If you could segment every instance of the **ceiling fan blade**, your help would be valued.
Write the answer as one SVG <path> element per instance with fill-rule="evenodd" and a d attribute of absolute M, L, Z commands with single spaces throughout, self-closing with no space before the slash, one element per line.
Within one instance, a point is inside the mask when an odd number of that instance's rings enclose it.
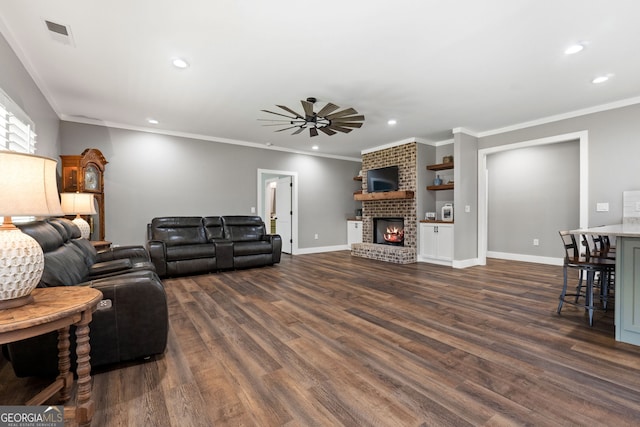
<path fill-rule="evenodd" d="M 301 126 L 299 126 L 299 128 L 295 131 L 291 134 L 293 135 L 296 135 L 302 132 L 305 128 Z"/>
<path fill-rule="evenodd" d="M 331 120 L 335 118 L 358 114 L 356 110 L 352 108 L 348 108 L 348 109 L 343 110 L 326 116 L 327 119 Z"/>
<path fill-rule="evenodd" d="M 329 127 L 330 129 L 345 133 L 348 133 L 352 131 L 352 129 L 346 128 L 341 126 L 335 125 L 331 124 L 333 125 L 329 125 Z"/>
<path fill-rule="evenodd" d="M 304 119 L 304 117 L 299 114 L 288 107 L 280 105 L 277 105 L 277 107 L 278 107 L 292 114 L 293 114 L 298 118 Z"/>
<path fill-rule="evenodd" d="M 295 117 L 290 117 L 290 116 L 275 112 L 274 112 L 267 110 L 261 110 L 261 111 L 285 117 L 292 119 L 290 118 L 297 118 Z"/>
<path fill-rule="evenodd" d="M 292 123 L 293 118 L 292 118 L 285 119 L 256 119 L 259 121 L 276 122 Z"/>
<path fill-rule="evenodd" d="M 291 129 L 297 127 L 298 127 L 298 125 L 294 125 L 294 126 L 289 127 L 277 130 L 274 132 L 280 132 Z"/>
<path fill-rule="evenodd" d="M 328 127 L 323 127 L 317 128 L 321 131 L 326 134 L 330 136 L 336 134 L 336 132 L 332 130 Z"/>
<path fill-rule="evenodd" d="M 332 122 L 332 126 L 346 127 L 357 128 L 361 128 L 363 124 L 364 123 L 356 122 Z"/>
<path fill-rule="evenodd" d="M 318 134 L 318 132 L 316 128 L 314 127 L 310 127 L 309 130 L 310 136 L 313 137 L 317 136 Z"/>
<path fill-rule="evenodd" d="M 301 103 L 303 107 L 305 115 L 308 116 L 312 116 L 314 115 L 313 108 L 313 103 L 310 102 L 305 100 L 301 100 Z"/>
<path fill-rule="evenodd" d="M 326 115 L 331 113 L 336 110 L 340 107 L 332 103 L 327 103 L 317 114 L 318 116 L 323 117 Z"/>
<path fill-rule="evenodd" d="M 358 115 L 354 116 L 340 117 L 333 120 L 334 122 L 341 121 L 347 122 L 348 121 L 364 121 L 365 119 L 364 115 Z"/>

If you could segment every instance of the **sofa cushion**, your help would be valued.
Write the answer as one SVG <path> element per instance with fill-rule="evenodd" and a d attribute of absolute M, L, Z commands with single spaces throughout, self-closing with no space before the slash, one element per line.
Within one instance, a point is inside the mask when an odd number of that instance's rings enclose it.
<path fill-rule="evenodd" d="M 81 238 L 74 238 L 69 240 L 80 249 L 84 256 L 86 265 L 90 267 L 97 262 L 97 252 L 95 248 L 88 239 Z"/>
<path fill-rule="evenodd" d="M 48 222 L 39 221 L 35 222 L 15 225 L 24 233 L 30 236 L 36 240 L 43 250 L 44 254 L 45 253 L 55 250 L 64 244 L 64 240 L 57 229 Z"/>
<path fill-rule="evenodd" d="M 221 217 L 216 216 L 214 217 L 205 217 L 202 219 L 203 225 L 205 229 L 206 237 L 208 241 L 224 239 L 224 235 L 223 222 Z"/>
<path fill-rule="evenodd" d="M 273 248 L 270 242 L 262 240 L 258 240 L 256 241 L 252 241 L 234 242 L 233 248 L 234 256 L 241 256 L 261 254 L 272 254 Z"/>
<path fill-rule="evenodd" d="M 215 245 L 212 243 L 203 243 L 205 244 L 191 245 L 186 245 L 167 247 L 166 252 L 166 261 L 173 261 L 189 259 L 204 258 L 211 258 L 215 257 Z"/>
<path fill-rule="evenodd" d="M 78 247 L 70 242 L 68 242 L 52 251 L 44 253 L 44 269 L 40 284 L 40 286 L 50 287 L 57 286 L 66 286 L 75 285 L 85 281 L 89 275 L 89 269 L 85 261 L 84 255 Z"/>
<path fill-rule="evenodd" d="M 174 246 L 199 244 L 207 242 L 201 217 L 165 217 L 161 218 L 154 218 L 151 223 L 150 232 L 150 240 L 156 240 L 163 241 L 167 247 Z"/>
<path fill-rule="evenodd" d="M 252 241 L 261 240 L 262 236 L 266 234 L 264 223 L 259 216 L 224 216 L 223 218 L 225 238 L 234 242 L 245 241 Z"/>

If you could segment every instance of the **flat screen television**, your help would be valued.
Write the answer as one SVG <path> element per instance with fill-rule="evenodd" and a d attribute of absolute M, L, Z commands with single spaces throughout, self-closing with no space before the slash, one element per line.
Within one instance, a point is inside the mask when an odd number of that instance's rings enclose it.
<path fill-rule="evenodd" d="M 397 191 L 399 187 L 399 181 L 398 166 L 391 166 L 387 167 L 369 170 L 367 172 L 367 192 L 371 193 L 376 192 Z"/>

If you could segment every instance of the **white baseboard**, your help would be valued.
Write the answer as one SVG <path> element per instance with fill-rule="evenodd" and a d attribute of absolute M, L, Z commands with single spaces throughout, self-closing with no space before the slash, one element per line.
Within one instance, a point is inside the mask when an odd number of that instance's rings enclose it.
<path fill-rule="evenodd" d="M 298 248 L 295 254 L 308 254 L 328 252 L 348 250 L 351 250 L 351 247 L 348 245 L 337 245 L 335 246 L 316 247 L 308 248 Z"/>
<path fill-rule="evenodd" d="M 472 259 L 460 260 L 454 260 L 452 264 L 453 267 L 461 269 L 475 266 L 480 265 L 478 258 L 470 258 Z"/>
<path fill-rule="evenodd" d="M 491 251 L 487 251 L 487 258 L 493 258 L 509 260 L 528 262 L 562 266 L 564 262 L 563 258 L 548 257 L 519 254 L 499 252 Z"/>

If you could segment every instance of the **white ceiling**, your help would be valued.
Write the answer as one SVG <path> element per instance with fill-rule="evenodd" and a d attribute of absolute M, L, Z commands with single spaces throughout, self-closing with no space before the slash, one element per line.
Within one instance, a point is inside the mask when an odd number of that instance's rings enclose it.
<path fill-rule="evenodd" d="M 621 101 L 640 102 L 640 2 L 636 0 L 393 0 L 327 0 L 314 2 L 305 0 L 93 0 L 0 0 L 0 29 L 61 119 L 204 137 L 213 140 L 247 142 L 307 151 L 316 143 L 320 153 L 359 158 L 361 150 L 414 137 L 435 142 L 451 138 L 451 129 L 459 127 L 482 133 L 507 126 Z M 312 96 L 318 98 L 318 109 L 328 101 L 345 108 L 351 106 L 366 117 L 363 127 L 348 134 L 309 136 L 308 132 L 290 136 L 291 131 L 276 133 L 257 119 L 274 118 L 260 110 L 278 111 L 277 103 L 302 111 L 300 100 Z M 73 47 L 53 40 L 43 20 L 70 26 L 74 42 Z M 588 46 L 580 54 L 564 55 L 567 46 L 582 41 Z M 171 57 L 184 57 L 192 66 L 181 71 L 170 64 Z M 601 74 L 611 74 L 609 82 L 595 86 L 590 80 Z M 152 116 L 161 122 L 154 126 L 145 121 Z M 386 122 L 393 117 L 398 123 L 392 128 Z"/>

